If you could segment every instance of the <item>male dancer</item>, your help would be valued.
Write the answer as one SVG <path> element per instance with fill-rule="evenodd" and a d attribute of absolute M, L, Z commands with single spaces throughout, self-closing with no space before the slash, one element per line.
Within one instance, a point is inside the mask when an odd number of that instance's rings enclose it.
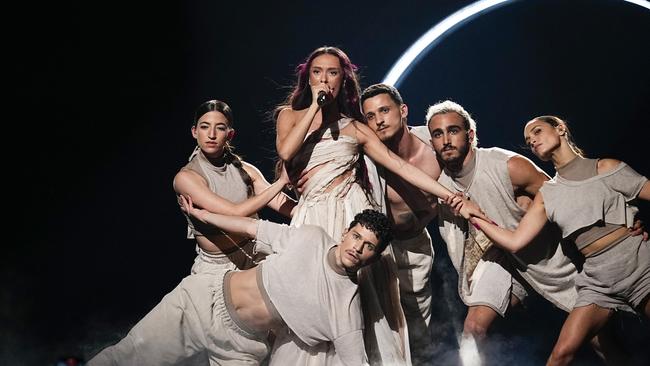
<path fill-rule="evenodd" d="M 426 117 L 432 145 L 443 170 L 439 182 L 452 190 L 463 193 L 479 204 L 489 217 L 492 211 L 500 226 L 515 227 L 526 212 L 520 203 L 534 196 L 548 176 L 528 159 L 511 151 L 498 148 L 477 148 L 476 123 L 463 107 L 451 101 L 444 101 L 430 107 Z M 456 218 L 447 210 L 441 207 L 440 224 L 441 235 L 445 239 L 451 259 L 459 273 L 462 288 L 466 289 L 463 299 L 470 307 L 469 314 L 475 313 L 472 324 L 465 323 L 465 331 L 481 339 L 498 314 L 503 316 L 510 302 L 516 302 L 526 296 L 525 290 L 511 277 L 510 262 L 503 252 L 494 248 L 479 248 L 479 253 L 486 252 L 477 263 L 467 263 L 473 259 L 464 242 L 472 244 L 480 233 L 468 227 L 465 221 Z M 557 306 L 567 311 L 573 306 L 576 294 L 573 283 L 576 268 L 562 251 L 558 237 L 548 230 L 537 238 L 539 245 L 535 245 L 536 252 L 517 253 L 513 258 L 518 259 L 520 272 L 530 285 Z"/>
<path fill-rule="evenodd" d="M 427 224 L 437 215 L 437 201 L 435 196 L 423 192 L 387 170 L 380 169 L 380 174 L 385 180 L 385 193 L 388 213 L 393 225 L 394 238 L 391 244 L 393 249 L 398 270 L 401 303 L 407 322 L 411 355 L 413 364 L 430 362 L 432 346 L 431 333 L 429 328 L 431 316 L 431 287 L 429 281 L 434 255 L 431 239 L 426 229 Z M 407 124 L 408 108 L 397 89 L 385 84 L 375 84 L 365 89 L 361 95 L 362 110 L 368 125 L 391 151 L 429 175 L 436 180 L 440 174 L 440 167 L 431 148 L 410 132 Z"/>
<path fill-rule="evenodd" d="M 256 239 L 256 250 L 272 254 L 257 267 L 243 271 L 224 270 L 188 276 L 130 331 L 128 335 L 117 344 L 105 349 L 89 361 L 88 365 L 170 365 L 190 362 L 226 365 L 255 365 L 260 363 L 268 353 L 267 334 L 269 330 L 280 331 L 287 329 L 295 334 L 301 342 L 313 348 L 328 342 L 334 349 L 337 364 L 356 366 L 367 364 L 362 333 L 363 324 L 357 286 L 355 282 L 357 270 L 375 261 L 391 239 L 390 224 L 385 215 L 373 210 L 366 210 L 357 214 L 338 243 L 317 226 L 305 225 L 298 228 L 250 218 L 214 214 L 194 207 L 182 197 L 184 211 L 202 222 L 216 226 L 225 231 Z M 295 360 L 271 358 L 273 364 L 291 365 Z"/>

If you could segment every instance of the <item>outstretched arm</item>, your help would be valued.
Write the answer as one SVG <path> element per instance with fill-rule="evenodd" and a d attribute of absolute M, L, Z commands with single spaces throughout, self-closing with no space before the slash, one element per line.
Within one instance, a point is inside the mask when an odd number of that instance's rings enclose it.
<path fill-rule="evenodd" d="M 404 160 L 385 146 L 368 126 L 361 123 L 356 122 L 357 132 L 356 136 L 358 141 L 363 147 L 365 153 L 376 162 L 397 175 L 414 186 L 424 191 L 432 194 L 440 198 L 445 202 L 450 201 L 457 207 L 454 208 L 460 208 L 460 213 L 469 216 L 478 216 L 482 217 L 483 213 L 477 205 L 469 200 L 460 198 L 421 170 Z M 462 205 L 456 204 L 462 199 Z"/>
<path fill-rule="evenodd" d="M 518 251 L 530 243 L 539 233 L 547 222 L 547 219 L 542 195 L 541 193 L 536 195 L 532 205 L 529 208 L 527 212 L 520 222 L 516 230 L 513 231 L 498 227 L 498 226 L 481 218 L 462 215 L 469 219 L 473 224 L 479 228 L 497 245 L 513 253 Z"/>
<path fill-rule="evenodd" d="M 256 235 L 259 222 L 258 220 L 247 217 L 234 216 L 212 213 L 206 210 L 197 208 L 193 206 L 192 198 L 190 196 L 186 197 L 180 194 L 179 198 L 179 202 L 183 211 L 189 215 L 204 223 L 212 225 L 224 231 L 254 239 Z"/>

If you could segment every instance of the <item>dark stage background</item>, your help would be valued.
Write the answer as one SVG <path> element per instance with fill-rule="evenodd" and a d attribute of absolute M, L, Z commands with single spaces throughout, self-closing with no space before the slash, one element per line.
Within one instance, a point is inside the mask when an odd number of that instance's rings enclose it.
<path fill-rule="evenodd" d="M 236 149 L 271 179 L 274 160 L 274 124 L 268 113 L 287 95 L 295 67 L 317 46 L 339 45 L 360 68 L 362 88 L 380 81 L 402 52 L 434 24 L 471 1 L 446 1 L 253 3 L 244 1 L 153 4 L 95 2 L 74 6 L 59 2 L 42 5 L 27 4 L 6 14 L 24 24 L 8 34 L 18 65 L 6 73 L 19 77 L 17 116 L 4 123 L 20 148 L 4 154 L 10 162 L 4 176 L 9 185 L 7 211 L 12 218 L 2 253 L 0 276 L 0 365 L 47 365 L 69 354 L 84 359 L 121 337 L 189 272 L 195 254 L 193 243 L 185 239 L 185 222 L 177 206 L 171 183 L 174 175 L 185 162 L 194 145 L 189 131 L 194 108 L 207 99 L 228 101 L 235 113 Z M 620 158 L 644 175 L 649 176 L 647 126 L 650 109 L 650 10 L 618 0 L 548 1 L 521 0 L 482 15 L 445 38 L 423 58 L 399 88 L 410 109 L 409 123 L 422 125 L 426 106 L 447 97 L 464 105 L 477 120 L 481 147 L 497 146 L 523 153 L 522 128 L 525 121 L 539 114 L 557 114 L 569 120 L 578 143 L 591 156 Z M 565 315 L 535 297 L 524 311 L 517 311 L 494 327 L 496 364 L 543 364 Z M 456 295 L 456 276 L 438 240 L 434 276 L 437 365 L 455 364 L 456 337 L 465 312 Z M 621 329 L 632 348 L 648 342 L 647 326 L 633 319 L 623 319 Z M 579 356 L 583 365 L 596 362 L 588 348 Z M 260 216 L 281 220 L 267 209 Z M 647 223 L 649 205 L 643 204 Z M 540 165 L 550 174 L 553 166 Z"/>

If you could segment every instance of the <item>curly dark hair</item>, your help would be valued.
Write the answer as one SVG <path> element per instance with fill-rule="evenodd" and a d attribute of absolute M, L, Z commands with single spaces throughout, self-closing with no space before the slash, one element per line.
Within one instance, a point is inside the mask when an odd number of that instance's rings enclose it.
<path fill-rule="evenodd" d="M 373 209 L 365 209 L 360 213 L 356 214 L 353 220 L 349 225 L 348 230 L 359 224 L 371 231 L 375 234 L 379 241 L 375 251 L 379 254 L 383 252 L 383 251 L 392 239 L 392 229 L 390 221 L 385 214 Z"/>

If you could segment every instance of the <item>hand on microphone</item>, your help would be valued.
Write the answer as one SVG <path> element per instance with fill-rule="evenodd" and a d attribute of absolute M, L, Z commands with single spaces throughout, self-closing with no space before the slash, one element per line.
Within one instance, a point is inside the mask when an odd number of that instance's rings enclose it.
<path fill-rule="evenodd" d="M 324 105 L 331 99 L 330 94 L 323 90 L 320 90 L 318 93 L 317 100 L 317 104 L 322 107 Z"/>
<path fill-rule="evenodd" d="M 331 102 L 333 98 L 332 90 L 327 83 L 319 82 L 321 83 L 314 84 L 308 83 L 311 88 L 312 94 L 314 97 L 314 101 L 320 108 L 327 104 Z"/>

